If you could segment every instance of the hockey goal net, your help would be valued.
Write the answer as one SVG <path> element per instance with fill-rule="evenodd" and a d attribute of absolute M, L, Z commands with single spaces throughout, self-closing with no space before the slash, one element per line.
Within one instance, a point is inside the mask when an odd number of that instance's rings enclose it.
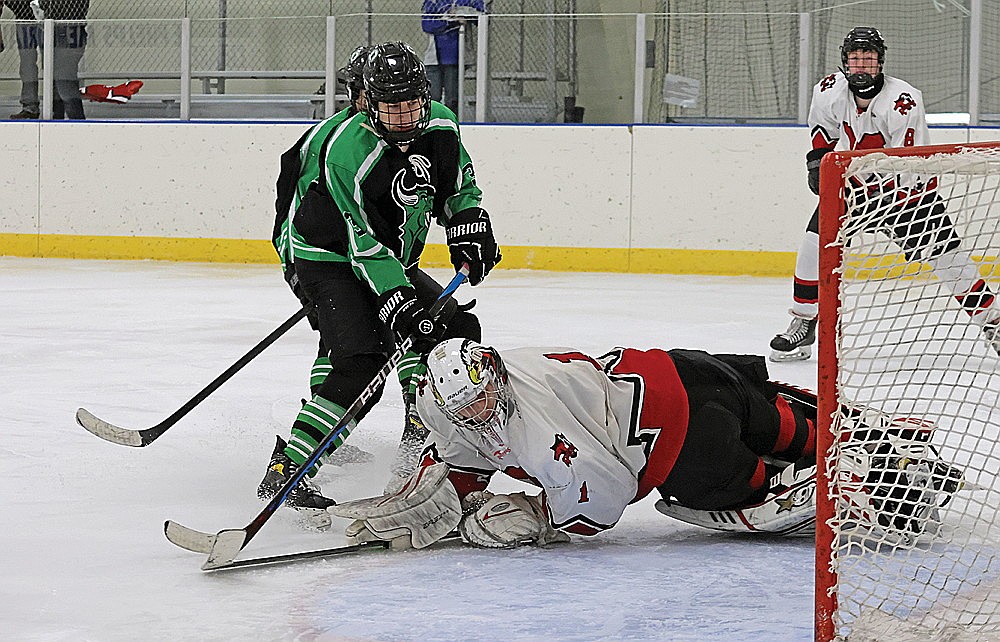
<path fill-rule="evenodd" d="M 1000 142 L 827 154 L 821 166 L 820 233 L 819 413 L 817 508 L 816 637 L 821 640 L 1000 640 L 1000 364 L 1000 335 L 991 343 L 990 322 L 1000 309 L 993 301 L 1000 275 Z"/>

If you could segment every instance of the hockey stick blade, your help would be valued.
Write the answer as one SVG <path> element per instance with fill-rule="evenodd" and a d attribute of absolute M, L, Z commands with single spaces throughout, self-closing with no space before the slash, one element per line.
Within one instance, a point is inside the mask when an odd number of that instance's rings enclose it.
<path fill-rule="evenodd" d="M 160 434 L 151 435 L 149 430 L 134 430 L 126 429 L 116 426 L 97 417 L 90 412 L 83 408 L 79 408 L 76 413 L 76 422 L 89 432 L 107 441 L 125 446 L 138 447 L 145 446 Z"/>
<path fill-rule="evenodd" d="M 202 566 L 202 570 L 211 570 L 232 564 L 239 553 L 243 548 L 248 539 L 247 529 L 226 529 L 217 533 L 208 557 Z"/>
<path fill-rule="evenodd" d="M 351 545 L 286 554 L 238 560 L 210 567 L 204 565 L 201 570 L 212 571 L 220 571 L 277 564 L 292 563 L 302 561 L 312 560 L 372 550 L 393 550 L 390 541 L 377 540 Z M 451 532 L 436 543 L 461 540 L 458 532 Z"/>
<path fill-rule="evenodd" d="M 202 566 L 202 570 L 211 570 L 231 565 L 247 539 L 247 531 L 243 529 L 227 529 L 213 535 L 192 529 L 175 522 L 169 520 L 164 523 L 164 531 L 167 538 L 170 542 L 189 551 L 208 554 L 208 558 Z"/>
<path fill-rule="evenodd" d="M 211 553 L 218 535 L 206 533 L 189 528 L 171 520 L 167 520 L 164 525 L 164 531 L 167 538 L 170 542 L 181 548 L 194 552 L 206 554 Z"/>
<path fill-rule="evenodd" d="M 130 429 L 117 426 L 101 419 L 82 407 L 77 410 L 76 420 L 79 425 L 96 436 L 116 444 L 134 447 L 144 447 L 153 442 L 239 371 L 309 313 L 309 307 L 304 307 L 295 313 L 189 400 L 168 417 L 154 426 L 144 429 Z"/>

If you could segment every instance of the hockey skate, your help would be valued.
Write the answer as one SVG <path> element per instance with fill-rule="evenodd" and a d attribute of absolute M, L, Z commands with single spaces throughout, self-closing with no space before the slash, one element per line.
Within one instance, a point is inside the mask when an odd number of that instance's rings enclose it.
<path fill-rule="evenodd" d="M 853 437 L 842 445 L 841 482 L 842 502 L 849 507 L 848 516 L 841 524 L 841 534 L 848 538 L 863 541 L 878 541 L 894 546 L 909 546 L 920 541 L 932 541 L 946 531 L 941 511 L 959 490 L 981 490 L 978 486 L 967 482 L 961 469 L 941 459 L 936 448 L 930 442 L 935 425 L 927 421 L 909 417 L 891 418 L 870 408 L 844 420 Z"/>
<path fill-rule="evenodd" d="M 320 531 L 329 529 L 332 523 L 331 517 L 326 509 L 336 504 L 335 501 L 322 495 L 320 488 L 304 477 L 288 495 L 285 504 L 303 514 L 305 525 Z M 260 499 L 267 501 L 274 497 L 286 482 L 297 470 L 297 466 L 284 452 L 286 441 L 277 435 L 276 445 L 271 457 L 267 471 L 258 487 L 257 494 Z"/>
<path fill-rule="evenodd" d="M 982 333 L 989 346 L 1000 356 L 1000 316 L 999 318 L 986 322 L 982 327 Z"/>
<path fill-rule="evenodd" d="M 772 349 L 770 360 L 774 362 L 799 361 L 808 359 L 812 352 L 811 346 L 815 342 L 816 318 L 807 318 L 793 314 L 793 318 L 787 330 L 775 336 L 769 344 Z"/>

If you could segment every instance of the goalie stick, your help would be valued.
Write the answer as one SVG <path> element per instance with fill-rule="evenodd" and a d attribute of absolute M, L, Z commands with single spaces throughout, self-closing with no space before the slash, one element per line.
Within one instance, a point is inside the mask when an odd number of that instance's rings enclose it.
<path fill-rule="evenodd" d="M 350 433 L 350 423 L 363 406 L 385 381 L 397 364 L 413 345 L 413 337 L 406 337 L 374 378 L 351 405 L 327 436 L 318 444 L 312 453 L 286 482 L 257 516 L 242 529 L 224 529 L 213 535 L 186 527 L 170 520 L 164 523 L 164 531 L 167 539 L 177 546 L 194 552 L 207 553 L 208 557 L 202 566 L 202 570 L 211 570 L 230 566 L 238 555 L 284 502 L 290 493 L 305 476 L 331 444 L 340 446 Z M 454 292 L 468 278 L 468 265 L 463 265 L 430 308 L 430 316 L 435 317 Z"/>
<path fill-rule="evenodd" d="M 390 541 L 376 540 L 338 547 L 247 559 L 231 561 L 227 564 L 205 569 L 207 571 L 220 571 L 299 562 L 368 551 L 394 550 Z M 436 543 L 461 541 L 459 531 L 454 531 L 439 539 Z"/>
<path fill-rule="evenodd" d="M 120 427 L 99 418 L 84 408 L 78 408 L 75 419 L 79 425 L 96 436 L 116 444 L 135 447 L 145 447 L 154 441 L 274 342 L 309 313 L 310 307 L 303 307 L 263 339 L 226 370 L 168 417 L 154 426 L 139 430 Z"/>

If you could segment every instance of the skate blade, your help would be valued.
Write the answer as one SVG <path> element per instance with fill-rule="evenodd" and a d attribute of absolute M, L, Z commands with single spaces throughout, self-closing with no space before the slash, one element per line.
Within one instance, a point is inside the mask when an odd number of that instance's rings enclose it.
<path fill-rule="evenodd" d="M 769 357 L 770 361 L 775 362 L 788 362 L 801 361 L 809 359 L 812 353 L 811 346 L 801 346 L 790 351 L 784 352 L 785 351 L 772 350 Z"/>

